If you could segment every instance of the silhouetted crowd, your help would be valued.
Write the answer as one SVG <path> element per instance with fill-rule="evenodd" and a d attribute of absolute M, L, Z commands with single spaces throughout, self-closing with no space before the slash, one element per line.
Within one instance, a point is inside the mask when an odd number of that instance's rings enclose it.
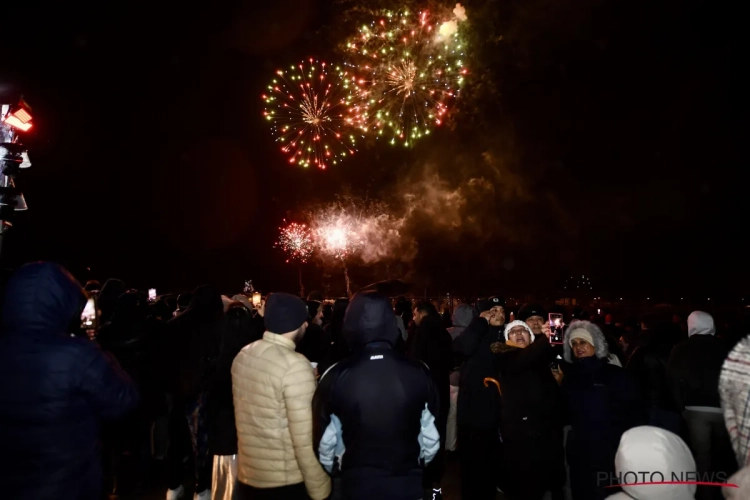
<path fill-rule="evenodd" d="M 2 498 L 97 500 L 130 488 L 139 496 L 156 485 L 161 470 L 167 477 L 166 499 L 280 499 L 413 500 L 442 498 L 446 470 L 460 470 L 460 497 L 465 500 L 514 499 L 750 499 L 750 337 L 733 337 L 706 312 L 694 311 L 684 320 L 663 310 L 619 323 L 611 314 L 592 318 L 580 307 L 572 311 L 530 303 L 512 311 L 500 296 L 453 305 L 407 299 L 374 285 L 348 299 L 326 300 L 315 292 L 305 299 L 279 292 L 260 298 L 241 294 L 228 298 L 207 284 L 185 294 L 150 297 L 118 280 L 80 285 L 68 271 L 53 263 L 31 263 L 16 270 L 3 285 L 0 339 L 0 480 Z M 81 320 L 87 304 L 95 302 L 98 318 L 94 329 Z"/>

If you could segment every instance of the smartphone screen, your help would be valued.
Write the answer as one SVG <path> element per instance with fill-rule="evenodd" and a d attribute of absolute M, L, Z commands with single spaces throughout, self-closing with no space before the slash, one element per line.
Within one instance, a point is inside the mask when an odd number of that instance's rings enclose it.
<path fill-rule="evenodd" d="M 155 301 L 157 297 L 157 293 L 155 288 L 152 288 L 148 290 L 148 300 L 151 301 Z"/>
<path fill-rule="evenodd" d="M 558 313 L 551 313 L 548 315 L 550 328 L 552 334 L 550 339 L 550 343 L 555 344 L 563 344 L 564 330 L 563 315 Z"/>
<path fill-rule="evenodd" d="M 96 301 L 95 297 L 90 297 L 87 302 L 81 315 L 81 328 L 86 331 L 91 330 L 98 330 L 98 321 Z"/>
<path fill-rule="evenodd" d="M 260 305 L 261 301 L 261 294 L 257 292 L 254 292 L 252 298 L 252 304 L 257 307 L 258 306 Z"/>

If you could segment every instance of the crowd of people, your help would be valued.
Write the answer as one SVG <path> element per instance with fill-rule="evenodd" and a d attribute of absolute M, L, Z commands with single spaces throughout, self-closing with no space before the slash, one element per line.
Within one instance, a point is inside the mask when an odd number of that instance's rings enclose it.
<path fill-rule="evenodd" d="M 244 295 L 224 296 L 207 284 L 189 293 L 151 298 L 117 280 L 81 285 L 64 269 L 53 263 L 32 263 L 18 269 L 4 285 L 1 306 L 0 359 L 0 452 L 3 497 L 14 499 L 99 499 L 121 487 L 124 460 L 129 456 L 138 463 L 137 483 L 145 489 L 158 462 L 167 464 L 167 500 L 177 500 L 191 493 L 198 500 L 262 499 L 433 500 L 442 498 L 446 464 L 458 463 L 463 500 L 506 498 L 523 500 L 676 499 L 750 498 L 750 336 L 734 343 L 718 334 L 711 314 L 695 310 L 684 323 L 659 314 L 622 324 L 609 315 L 591 318 L 580 308 L 572 312 L 561 339 L 554 334 L 547 309 L 541 304 L 528 304 L 512 312 L 499 296 L 444 309 L 434 302 L 394 298 L 376 289 L 362 290 L 349 299 L 326 301 L 316 293 L 304 299 L 278 291 L 257 302 Z M 81 314 L 90 297 L 96 297 L 100 328 L 95 331 L 81 327 Z"/>

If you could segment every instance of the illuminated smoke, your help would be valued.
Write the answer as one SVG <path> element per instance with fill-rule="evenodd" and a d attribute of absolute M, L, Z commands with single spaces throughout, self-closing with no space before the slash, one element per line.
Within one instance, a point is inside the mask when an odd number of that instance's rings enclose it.
<path fill-rule="evenodd" d="M 446 38 L 451 36 L 458 31 L 458 25 L 456 20 L 452 20 L 442 23 L 439 29 L 439 32 L 441 36 Z"/>
<path fill-rule="evenodd" d="M 393 258 L 396 250 L 402 243 L 401 227 L 404 221 L 393 216 L 385 204 L 368 200 L 360 200 L 353 198 L 342 198 L 331 204 L 318 208 L 309 214 L 310 223 L 316 246 L 319 250 L 320 257 L 329 259 L 344 260 L 351 258 L 357 258 L 367 263 L 371 263 Z"/>
<path fill-rule="evenodd" d="M 453 10 L 454 15 L 455 15 L 457 20 L 462 21 L 466 21 L 467 19 L 466 11 L 464 7 L 459 3 L 457 3 L 455 8 Z"/>
<path fill-rule="evenodd" d="M 439 28 L 439 34 L 442 40 L 448 43 L 451 41 L 451 37 L 458 31 L 458 22 L 463 22 L 467 20 L 466 10 L 459 2 L 452 11 L 455 18 L 453 19 L 442 23 Z"/>

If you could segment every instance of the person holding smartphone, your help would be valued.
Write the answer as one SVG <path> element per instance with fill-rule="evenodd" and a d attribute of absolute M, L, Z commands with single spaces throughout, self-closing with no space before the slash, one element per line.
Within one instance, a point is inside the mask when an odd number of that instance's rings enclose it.
<path fill-rule="evenodd" d="M 0 481 L 5 498 L 45 500 L 72 498 L 83 500 L 100 500 L 103 487 L 103 476 L 99 441 L 102 421 L 119 419 L 136 408 L 139 398 L 134 384 L 113 358 L 103 352 L 94 341 L 69 335 L 81 327 L 81 315 L 87 300 L 82 288 L 66 270 L 56 264 L 41 262 L 26 265 L 17 270 L 8 282 L 3 307 L 0 340 L 0 405 Z"/>
<path fill-rule="evenodd" d="M 503 442 L 503 472 L 506 478 L 504 492 L 507 498 L 523 500 L 541 500 L 547 491 L 551 491 L 553 499 L 562 498 L 562 490 L 565 480 L 562 413 L 563 407 L 559 386 L 550 369 L 550 364 L 557 356 L 549 341 L 551 331 L 546 321 L 542 328 L 542 335 L 537 336 L 525 322 L 515 321 L 505 326 L 505 342 L 493 344 L 492 348 L 496 356 L 502 394 L 501 419 L 500 431 Z"/>
<path fill-rule="evenodd" d="M 457 407 L 458 445 L 462 479 L 462 497 L 474 500 L 495 500 L 498 485 L 496 479 L 501 473 L 498 457 L 500 450 L 499 431 L 501 399 L 495 386 L 488 387 L 484 385 L 485 378 L 497 378 L 497 357 L 492 352 L 491 346 L 503 339 L 505 328 L 505 301 L 499 297 L 477 300 L 476 307 L 477 316 L 453 342 L 453 350 L 463 362 L 460 372 Z"/>

